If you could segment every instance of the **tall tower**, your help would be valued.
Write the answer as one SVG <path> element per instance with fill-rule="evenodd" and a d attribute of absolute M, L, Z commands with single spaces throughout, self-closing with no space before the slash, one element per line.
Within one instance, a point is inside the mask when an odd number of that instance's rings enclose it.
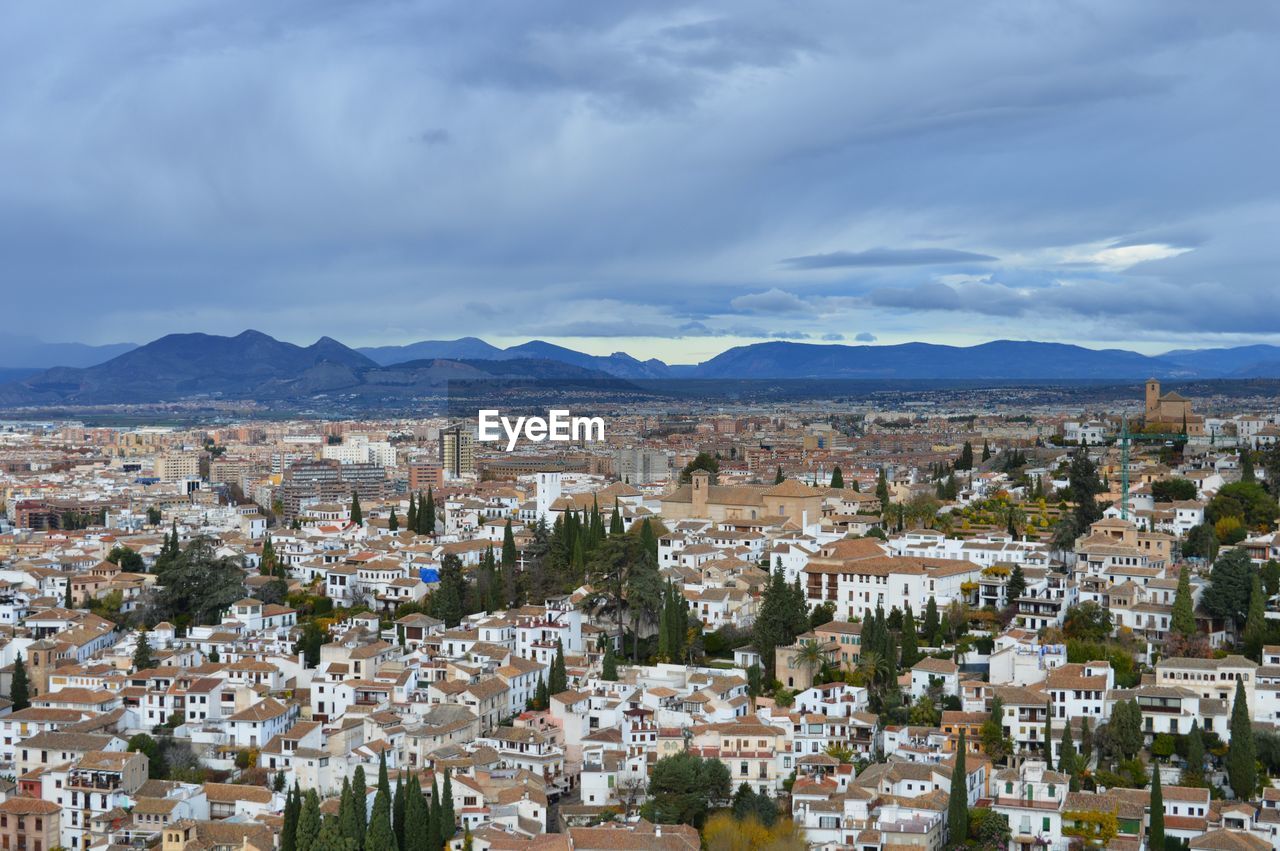
<path fill-rule="evenodd" d="M 550 521 L 551 506 L 561 497 L 561 471 L 538 471 L 536 481 L 536 509 L 538 518 Z"/>
<path fill-rule="evenodd" d="M 1160 383 L 1158 379 L 1151 378 L 1147 380 L 1145 387 L 1145 412 L 1147 420 L 1153 420 L 1158 419 L 1160 391 Z"/>

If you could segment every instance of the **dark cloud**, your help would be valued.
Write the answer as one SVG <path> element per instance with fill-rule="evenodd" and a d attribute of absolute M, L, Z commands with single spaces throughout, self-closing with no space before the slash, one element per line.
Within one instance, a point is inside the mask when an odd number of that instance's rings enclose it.
<path fill-rule="evenodd" d="M 1000 259 L 993 256 L 966 251 L 942 248 L 912 248 L 902 249 L 874 248 L 858 252 L 843 251 L 786 258 L 780 262 L 790 269 L 803 270 L 845 268 L 943 265 L 960 265 L 970 263 L 986 263 Z"/>
<path fill-rule="evenodd" d="M 829 341 L 849 328 L 875 327 L 881 340 L 1005 337 L 1011 316 L 1027 336 L 1107 341 L 1272 338 L 1279 290 L 1280 171 L 1273 166 L 1280 111 L 1267 108 L 1280 81 L 1280 4 L 1207 8 L 1200 0 L 1090 0 L 1058 5 L 926 2 L 925 7 L 858 0 L 794 10 L 761 0 L 717 0 L 438 4 L 421 0 L 139 1 L 108 6 L 50 0 L 13 6 L 0 29 L 0 161 L 9 163 L 0 192 L 0 270 L 8 322 L 44 339 L 143 340 L 171 331 L 239 332 L 248 308 L 264 331 L 304 342 L 326 333 L 362 345 L 454 336 L 591 338 L 636 337 L 633 354 L 669 357 L 780 335 Z"/>

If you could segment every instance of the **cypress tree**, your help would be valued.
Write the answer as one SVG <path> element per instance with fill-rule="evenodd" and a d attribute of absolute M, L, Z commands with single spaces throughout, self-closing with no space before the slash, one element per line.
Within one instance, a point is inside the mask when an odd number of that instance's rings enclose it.
<path fill-rule="evenodd" d="M 363 526 L 363 517 L 358 492 L 353 489 L 350 510 L 350 521 L 357 526 Z"/>
<path fill-rule="evenodd" d="M 1081 720 L 1081 746 L 1080 751 L 1082 759 L 1082 768 L 1087 768 L 1092 758 L 1093 752 L 1093 735 L 1089 718 L 1085 715 Z"/>
<path fill-rule="evenodd" d="M 1068 718 L 1061 738 L 1058 757 L 1058 768 L 1059 772 L 1066 774 L 1070 777 L 1070 781 L 1073 791 L 1078 791 L 1078 758 L 1071 731 L 1070 722 Z"/>
<path fill-rule="evenodd" d="M 913 614 L 909 604 L 903 617 L 902 630 L 902 666 L 909 669 L 920 660 L 921 655 L 918 648 L 918 636 Z"/>
<path fill-rule="evenodd" d="M 1006 588 L 1006 595 L 1010 606 L 1025 593 L 1027 586 L 1025 575 L 1020 564 L 1015 564 L 1012 569 Z"/>
<path fill-rule="evenodd" d="M 419 780 L 416 775 L 411 775 L 408 781 L 408 788 L 406 794 L 405 839 L 406 846 L 402 851 L 427 851 L 426 840 L 429 816 Z"/>
<path fill-rule="evenodd" d="M 434 497 L 432 488 L 429 486 L 426 499 L 426 507 L 425 511 L 419 511 L 426 516 L 423 517 L 425 534 L 434 535 L 436 526 L 436 513 Z"/>
<path fill-rule="evenodd" d="M 616 503 L 615 504 L 610 520 L 609 533 L 610 536 L 622 534 L 625 532 L 625 529 L 622 518 Z"/>
<path fill-rule="evenodd" d="M 543 711 L 549 709 L 549 690 L 546 679 L 540 673 L 538 685 L 535 691 L 534 701 L 536 710 Z"/>
<path fill-rule="evenodd" d="M 311 851 L 321 829 L 321 817 L 318 797 L 314 789 L 309 789 L 305 792 L 298 822 L 296 837 L 296 851 Z"/>
<path fill-rule="evenodd" d="M 1150 804 L 1151 811 L 1148 835 L 1148 847 L 1154 851 L 1161 851 L 1165 846 L 1164 810 L 1160 767 L 1158 763 L 1153 762 L 1153 773 L 1151 785 Z"/>
<path fill-rule="evenodd" d="M 367 831 L 368 809 L 368 801 L 367 794 L 368 790 L 365 772 L 362 765 L 357 765 L 352 778 L 353 798 L 355 802 L 355 814 L 357 823 L 358 839 L 357 848 L 363 848 Z"/>
<path fill-rule="evenodd" d="M 388 528 L 390 532 L 397 532 L 399 528 L 399 522 L 394 505 L 392 506 L 388 520 Z"/>
<path fill-rule="evenodd" d="M 389 777 L 386 759 L 386 750 L 381 750 L 380 755 L 379 764 L 378 791 L 385 794 L 390 805 L 392 793 L 389 782 Z"/>
<path fill-rule="evenodd" d="M 644 550 L 656 558 L 658 551 L 658 542 L 653 530 L 650 520 L 647 516 L 641 524 L 640 536 Z"/>
<path fill-rule="evenodd" d="M 612 641 L 606 645 L 605 652 L 603 661 L 601 678 L 606 681 L 618 681 L 618 676 L 616 659 L 614 655 Z"/>
<path fill-rule="evenodd" d="M 1180 570 L 1178 584 L 1173 605 L 1171 617 L 1171 631 L 1184 638 L 1191 638 L 1197 633 L 1188 568 L 1184 565 Z"/>
<path fill-rule="evenodd" d="M 831 476 L 830 485 L 832 489 L 844 489 L 844 481 L 841 468 L 837 464 L 834 468 Z"/>
<path fill-rule="evenodd" d="M 416 534 L 418 531 L 417 507 L 414 493 L 410 491 L 406 519 L 406 528 Z"/>
<path fill-rule="evenodd" d="M 30 707 L 30 692 L 29 681 L 22 653 L 18 652 L 15 658 L 14 667 L 11 682 L 10 699 L 12 703 L 12 711 L 19 711 Z"/>
<path fill-rule="evenodd" d="M 775 485 L 783 483 L 785 480 L 780 464 L 776 469 L 775 477 L 774 482 Z"/>
<path fill-rule="evenodd" d="M 984 438 L 982 453 L 982 461 L 984 462 L 988 461 L 991 457 L 991 452 L 989 442 Z"/>
<path fill-rule="evenodd" d="M 444 774 L 444 780 L 441 797 L 440 836 L 445 843 L 454 836 L 456 831 L 455 815 L 450 771 L 446 770 Z"/>
<path fill-rule="evenodd" d="M 301 806 L 299 789 L 296 783 L 287 794 L 284 809 L 280 845 L 280 851 L 296 851 L 297 832 Z"/>
<path fill-rule="evenodd" d="M 959 736 L 957 750 L 952 772 L 949 797 L 947 821 L 950 839 L 949 846 L 961 846 L 968 840 L 969 808 L 967 782 L 965 733 L 962 727 Z"/>
<path fill-rule="evenodd" d="M 73 609 L 74 607 L 71 578 L 67 577 L 64 584 L 64 607 L 68 609 Z"/>
<path fill-rule="evenodd" d="M 437 784 L 434 774 L 429 807 L 430 817 L 428 821 L 428 851 L 438 851 L 442 847 L 444 830 L 443 822 L 443 813 Z"/>
<path fill-rule="evenodd" d="M 402 851 L 406 851 L 405 826 L 407 811 L 407 804 L 403 777 L 397 784 L 393 798 L 392 812 L 393 828 L 398 848 Z"/>
<path fill-rule="evenodd" d="M 151 647 L 149 643 L 148 634 L 145 630 L 139 630 L 137 644 L 132 659 L 135 671 L 140 671 L 150 669 L 155 665 Z"/>
<path fill-rule="evenodd" d="M 567 689 L 567 674 L 563 646 L 558 639 L 556 655 L 552 665 L 550 681 L 548 688 L 551 695 L 559 694 Z"/>
<path fill-rule="evenodd" d="M 923 631 L 927 641 L 932 642 L 940 627 L 940 620 L 935 597 L 930 596 L 927 602 L 923 625 Z"/>
<path fill-rule="evenodd" d="M 1251 451 L 1246 447 L 1241 450 L 1240 457 L 1240 466 L 1241 474 L 1240 481 L 1245 482 L 1255 482 L 1256 480 L 1252 455 Z"/>
<path fill-rule="evenodd" d="M 1190 776 L 1183 779 L 1183 785 L 1197 785 L 1201 782 L 1204 766 L 1204 758 L 1205 754 L 1203 739 L 1197 721 L 1194 720 L 1187 739 L 1187 772 Z"/>
<path fill-rule="evenodd" d="M 518 556 L 510 519 L 508 519 L 505 526 L 501 554 L 502 564 L 504 568 L 514 568 L 516 564 Z"/>
<path fill-rule="evenodd" d="M 1227 756 L 1227 772 L 1230 785 L 1238 800 L 1247 801 L 1252 799 L 1257 783 L 1256 746 L 1246 694 L 1241 679 L 1237 681 L 1229 728 L 1231 733 L 1229 750 Z"/>
<path fill-rule="evenodd" d="M 364 851 L 397 851 L 396 841 L 391 819 L 391 801 L 390 796 L 381 786 L 376 794 L 365 839 Z"/>
<path fill-rule="evenodd" d="M 1045 760 L 1047 765 L 1052 766 L 1052 755 L 1053 751 L 1052 744 L 1052 704 L 1050 700 L 1046 704 L 1046 714 L 1044 730 Z"/>
<path fill-rule="evenodd" d="M 356 805 L 356 797 L 349 778 L 344 778 L 340 799 L 338 822 L 339 834 L 345 839 L 350 841 L 353 847 L 359 848 L 360 833 L 355 811 Z"/>
<path fill-rule="evenodd" d="M 1252 579 L 1252 587 L 1250 595 L 1248 611 L 1243 633 L 1244 655 L 1256 662 L 1261 662 L 1263 646 L 1265 642 L 1267 630 L 1265 619 L 1265 597 L 1262 587 L 1260 574 L 1254 571 Z"/>

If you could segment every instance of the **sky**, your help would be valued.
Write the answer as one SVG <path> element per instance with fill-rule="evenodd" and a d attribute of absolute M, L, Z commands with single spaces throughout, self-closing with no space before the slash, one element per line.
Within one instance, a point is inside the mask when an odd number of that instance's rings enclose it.
<path fill-rule="evenodd" d="M 589 351 L 694 363 L 735 345 L 773 339 L 854 344 L 1038 339 L 1143 351 L 1280 341 L 1280 170 L 1277 166 L 1280 4 L 1170 0 L 1038 2 L 665 2 L 333 0 L 41 0 L 0 10 L 0 326 L 53 341 L 144 342 L 169 332 L 236 333 L 250 327 L 302 344 L 325 334 L 357 346 L 476 335 L 501 345 L 539 338 Z"/>

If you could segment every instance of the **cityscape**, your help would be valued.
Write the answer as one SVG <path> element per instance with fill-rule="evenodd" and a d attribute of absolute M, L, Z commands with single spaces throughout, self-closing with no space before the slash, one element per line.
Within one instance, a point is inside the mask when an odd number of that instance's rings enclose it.
<path fill-rule="evenodd" d="M 547 4 L 137 2 L 86 9 L 53 2 L 0 11 L 0 150 L 8 163 L 0 207 L 0 851 L 1261 851 L 1280 848 L 1280 353 L 1274 88 L 1280 80 L 1280 8 L 1167 2 L 804 4 L 700 2 Z"/>

